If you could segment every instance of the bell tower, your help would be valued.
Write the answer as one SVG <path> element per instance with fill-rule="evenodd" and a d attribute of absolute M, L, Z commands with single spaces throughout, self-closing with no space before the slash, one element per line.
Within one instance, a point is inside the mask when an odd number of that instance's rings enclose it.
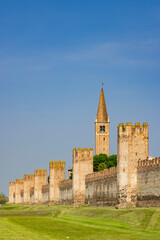
<path fill-rule="evenodd" d="M 103 89 L 103 83 L 102 85 L 99 102 L 96 119 L 95 120 L 95 154 L 97 155 L 101 153 L 107 154 L 108 157 L 109 155 L 109 148 L 110 150 L 109 143 L 109 123 L 109 116 L 108 116 L 106 107 L 104 94 Z"/>

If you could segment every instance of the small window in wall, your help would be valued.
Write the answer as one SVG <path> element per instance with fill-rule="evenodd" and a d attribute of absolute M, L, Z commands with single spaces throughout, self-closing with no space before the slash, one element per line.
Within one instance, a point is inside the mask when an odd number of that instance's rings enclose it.
<path fill-rule="evenodd" d="M 102 139 L 105 141 L 105 138 Z"/>
<path fill-rule="evenodd" d="M 105 151 L 105 148 L 102 149 Z"/>
<path fill-rule="evenodd" d="M 105 126 L 103 126 L 103 132 L 105 132 Z"/>

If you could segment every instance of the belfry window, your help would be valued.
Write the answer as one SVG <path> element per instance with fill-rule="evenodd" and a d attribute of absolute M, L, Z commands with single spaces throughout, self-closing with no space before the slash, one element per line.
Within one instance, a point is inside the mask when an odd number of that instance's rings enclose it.
<path fill-rule="evenodd" d="M 100 132 L 105 132 L 105 126 L 100 126 Z"/>

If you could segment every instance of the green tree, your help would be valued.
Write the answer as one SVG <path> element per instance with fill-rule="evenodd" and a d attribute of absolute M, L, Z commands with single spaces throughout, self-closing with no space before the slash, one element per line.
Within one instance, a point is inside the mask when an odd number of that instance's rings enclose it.
<path fill-rule="evenodd" d="M 0 194 L 0 204 L 5 204 L 7 200 L 7 196 L 2 192 Z"/>
<path fill-rule="evenodd" d="M 47 179 L 48 185 L 50 181 L 50 174 Z"/>
<path fill-rule="evenodd" d="M 98 171 L 99 171 L 103 170 L 107 168 L 106 164 L 103 162 L 101 163 L 100 163 L 98 167 Z"/>
<path fill-rule="evenodd" d="M 98 154 L 100 155 L 95 155 L 93 158 L 93 169 L 95 173 L 96 171 L 97 173 L 99 164 L 104 163 L 105 163 L 107 167 L 107 164 L 106 164 L 108 160 L 108 156 L 105 154 Z"/>
<path fill-rule="evenodd" d="M 102 170 L 101 168 L 103 167 L 101 166 L 105 167 L 103 166 L 105 165 L 99 166 L 101 167 L 98 166 L 102 163 L 104 163 L 106 166 L 106 168 L 115 167 L 117 164 L 117 155 L 110 155 L 109 157 L 105 154 L 98 154 L 100 155 L 95 155 L 93 158 L 93 168 L 94 172 L 100 171 L 100 169 Z M 99 167 L 99 170 L 98 168 Z"/>
<path fill-rule="evenodd" d="M 114 155 L 110 155 L 108 160 L 108 164 L 109 168 L 112 167 L 118 166 L 117 165 L 117 156 L 115 153 Z"/>
<path fill-rule="evenodd" d="M 69 178 L 69 179 L 73 179 L 73 169 L 69 170 L 71 171 Z"/>

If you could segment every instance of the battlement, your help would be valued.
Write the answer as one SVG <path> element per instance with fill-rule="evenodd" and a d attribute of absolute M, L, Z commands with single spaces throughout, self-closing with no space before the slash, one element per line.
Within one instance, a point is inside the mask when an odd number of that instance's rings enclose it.
<path fill-rule="evenodd" d="M 22 184 L 24 183 L 24 180 L 22 179 L 15 179 L 15 183 Z"/>
<path fill-rule="evenodd" d="M 95 178 L 95 179 L 98 178 L 106 176 L 110 177 L 114 175 L 115 177 L 117 173 L 117 167 L 113 167 L 108 169 L 107 169 L 97 172 L 95 172 L 91 174 L 86 175 L 85 178 L 87 180 Z"/>
<path fill-rule="evenodd" d="M 135 125 L 132 125 L 132 123 L 127 123 L 124 125 L 123 123 L 119 123 L 121 124 L 118 124 L 118 133 L 130 134 L 134 135 L 135 134 L 145 134 L 147 133 L 148 135 L 148 123 L 143 123 L 143 125 L 140 125 L 140 123 L 135 123 Z"/>
<path fill-rule="evenodd" d="M 160 168 L 160 157 L 156 158 L 155 158 L 151 160 L 145 159 L 147 160 L 139 160 L 138 163 L 138 170 L 139 172 L 143 172 L 148 171 L 146 172 L 150 171 L 155 170 Z"/>
<path fill-rule="evenodd" d="M 76 149 L 75 147 L 73 150 L 73 156 L 76 157 L 76 156 L 85 157 L 85 156 L 88 157 L 93 155 L 93 148 L 87 149 L 89 148 L 83 148 L 85 149 L 80 148 Z"/>
<path fill-rule="evenodd" d="M 37 169 L 34 171 L 34 175 L 37 176 L 46 176 L 47 174 L 47 169 Z"/>
<path fill-rule="evenodd" d="M 15 184 L 14 180 L 13 182 L 9 182 L 10 187 L 11 186 L 14 186 Z"/>
<path fill-rule="evenodd" d="M 59 186 L 61 187 L 69 185 L 73 184 L 72 183 L 72 179 L 67 179 L 69 180 L 64 180 L 59 182 Z"/>
<path fill-rule="evenodd" d="M 52 170 L 53 168 L 56 169 L 64 169 L 65 167 L 65 161 L 50 161 L 50 164 L 49 165 Z"/>
<path fill-rule="evenodd" d="M 33 180 L 35 176 L 30 174 L 29 175 L 27 174 L 24 175 L 24 180 Z"/>

